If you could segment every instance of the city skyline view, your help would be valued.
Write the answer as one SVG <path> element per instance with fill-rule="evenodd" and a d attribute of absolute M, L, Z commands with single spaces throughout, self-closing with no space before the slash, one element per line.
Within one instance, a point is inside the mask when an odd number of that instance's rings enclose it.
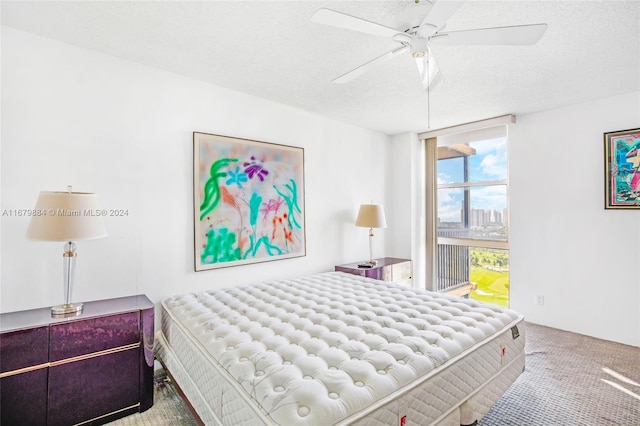
<path fill-rule="evenodd" d="M 481 182 L 493 182 L 508 179 L 507 156 L 507 141 L 505 136 L 499 138 L 469 142 L 468 146 L 474 149 L 475 153 L 466 157 L 468 161 L 468 182 L 474 183 Z M 470 210 L 493 210 L 501 212 L 507 208 L 507 191 L 506 184 L 472 187 L 468 189 L 470 196 Z M 440 188 L 437 193 L 438 211 L 439 222 L 460 222 L 465 188 Z M 453 184 L 465 182 L 464 177 L 464 156 L 440 160 L 437 163 L 437 176 L 438 184 Z"/>
<path fill-rule="evenodd" d="M 500 225 L 507 225 L 508 221 L 508 209 L 506 208 L 501 210 L 491 209 L 470 209 L 469 226 L 473 227 L 491 225 L 495 226 Z M 462 221 L 463 209 L 460 209 L 457 218 L 452 221 L 442 221 L 439 217 L 438 222 L 438 227 L 445 227 L 450 225 L 458 227 Z"/>

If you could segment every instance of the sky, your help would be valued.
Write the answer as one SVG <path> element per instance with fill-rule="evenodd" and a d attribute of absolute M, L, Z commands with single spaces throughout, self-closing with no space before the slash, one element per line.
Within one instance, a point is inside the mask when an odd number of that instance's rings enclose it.
<path fill-rule="evenodd" d="M 472 142 L 468 145 L 476 150 L 476 155 L 470 156 L 469 182 L 477 182 L 503 180 L 508 178 L 507 147 L 506 137 Z M 483 186 L 471 188 L 471 209 L 492 209 L 501 210 L 507 207 L 507 192 L 505 184 L 497 186 Z M 438 200 L 439 217 L 442 222 L 459 222 L 463 196 L 463 190 L 459 188 L 447 188 L 438 190 L 437 196 Z M 463 162 L 462 158 L 439 161 L 437 173 L 438 183 L 458 183 L 463 182 Z"/>

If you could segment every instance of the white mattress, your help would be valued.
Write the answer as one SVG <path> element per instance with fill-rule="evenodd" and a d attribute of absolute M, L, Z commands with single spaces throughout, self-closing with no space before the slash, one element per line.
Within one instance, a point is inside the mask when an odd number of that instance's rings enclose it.
<path fill-rule="evenodd" d="M 176 296 L 162 301 L 161 326 L 157 336 L 158 354 L 205 424 L 238 425 L 268 425 L 403 424 L 409 425 L 450 424 L 470 424 L 482 417 L 524 369 L 524 327 L 522 315 L 500 307 L 409 288 L 339 272 L 331 272 L 291 280 L 273 281 L 247 286 Z"/>

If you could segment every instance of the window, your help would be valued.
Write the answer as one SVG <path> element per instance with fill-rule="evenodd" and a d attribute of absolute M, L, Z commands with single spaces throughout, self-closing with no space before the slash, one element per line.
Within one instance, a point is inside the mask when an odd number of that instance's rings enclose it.
<path fill-rule="evenodd" d="M 430 217 L 433 239 L 432 250 L 427 249 L 427 255 L 432 257 L 433 290 L 466 296 L 486 302 L 509 307 L 508 189 L 507 125 L 500 125 L 462 133 L 439 135 L 435 138 L 427 139 L 427 169 L 434 167 L 435 173 L 427 191 L 433 191 Z"/>

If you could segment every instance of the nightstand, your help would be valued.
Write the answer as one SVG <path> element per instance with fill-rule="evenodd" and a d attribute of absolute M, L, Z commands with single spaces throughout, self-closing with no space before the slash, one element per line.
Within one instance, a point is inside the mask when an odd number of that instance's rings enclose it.
<path fill-rule="evenodd" d="M 360 262 L 336 266 L 334 271 L 339 271 L 367 277 L 380 280 L 388 281 L 408 287 L 412 287 L 412 262 L 408 259 L 384 257 L 377 260 L 377 265 L 371 268 L 362 268 L 357 266 Z"/>
<path fill-rule="evenodd" d="M 47 425 L 102 424 L 133 413 L 145 411 L 153 405 L 154 331 L 154 305 L 145 295 L 132 296 L 84 303 L 84 311 L 80 315 L 64 318 L 51 318 L 51 308 L 46 308 L 0 314 L 0 424 L 5 425 Z"/>

